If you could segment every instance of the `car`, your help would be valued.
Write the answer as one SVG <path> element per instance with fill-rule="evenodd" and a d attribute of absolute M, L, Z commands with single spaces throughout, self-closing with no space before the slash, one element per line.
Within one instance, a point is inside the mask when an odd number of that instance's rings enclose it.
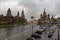
<path fill-rule="evenodd" d="M 41 39 L 36 39 L 32 37 L 30 37 L 25 40 L 39 40 Z"/>
<path fill-rule="evenodd" d="M 40 39 L 42 37 L 40 35 L 32 34 L 31 37 L 36 39 Z"/>
<path fill-rule="evenodd" d="M 29 37 L 31 38 L 27 38 L 26 40 L 33 40 L 33 38 Z"/>
<path fill-rule="evenodd" d="M 37 30 L 44 32 L 46 30 L 42 28 L 41 28 Z"/>
<path fill-rule="evenodd" d="M 38 30 L 34 33 L 41 35 L 42 33 L 43 32 Z"/>
<path fill-rule="evenodd" d="M 50 27 L 50 32 L 53 32 L 54 33 L 57 28 L 55 27 L 57 26 L 54 26 Z"/>
<path fill-rule="evenodd" d="M 48 38 L 51 38 L 53 36 L 53 32 L 51 32 L 48 34 Z"/>
<path fill-rule="evenodd" d="M 45 31 L 46 27 L 43 27 L 43 26 L 38 29 L 43 30 L 43 33 Z"/>

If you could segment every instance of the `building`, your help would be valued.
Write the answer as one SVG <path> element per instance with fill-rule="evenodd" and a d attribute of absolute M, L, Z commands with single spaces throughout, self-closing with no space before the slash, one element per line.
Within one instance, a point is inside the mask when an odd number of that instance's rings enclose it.
<path fill-rule="evenodd" d="M 51 15 L 46 13 L 45 8 L 43 14 L 40 14 L 40 18 L 38 20 L 38 24 L 47 24 L 54 23 L 54 19 L 55 20 L 53 16 L 51 17 L 49 16 Z"/>
<path fill-rule="evenodd" d="M 11 9 L 9 8 L 7 11 L 7 13 L 5 17 L 4 15 L 3 21 L 8 22 L 10 24 L 14 24 L 15 23 L 15 19 L 12 15 L 11 13 Z"/>
<path fill-rule="evenodd" d="M 16 17 L 15 15 L 16 23 L 26 23 L 27 21 L 25 18 L 24 12 L 23 9 L 20 17 L 19 15 L 19 11 L 18 10 Z"/>
<path fill-rule="evenodd" d="M 33 23 L 34 24 L 36 25 L 38 22 L 38 20 L 34 19 L 35 20 L 31 21 L 28 21 L 28 24 L 32 24 L 33 21 Z"/>
<path fill-rule="evenodd" d="M 4 20 L 3 19 L 3 15 L 0 15 L 0 21 Z"/>
<path fill-rule="evenodd" d="M 16 16 L 13 16 L 10 8 L 8 8 L 6 16 L 0 15 L 0 21 L 3 21 L 4 22 L 10 24 L 17 24 L 15 23 L 19 24 L 22 23 L 26 23 L 27 21 L 27 19 L 25 19 L 24 11 L 22 10 L 21 16 L 19 16 L 19 11 L 18 11 Z M 2 22 L 1 22 L 1 23 L 2 23 Z"/>
<path fill-rule="evenodd" d="M 19 15 L 19 11 L 18 11 L 16 16 L 15 17 L 16 23 L 19 23 L 20 16 Z"/>
<path fill-rule="evenodd" d="M 22 10 L 21 16 L 20 19 L 21 17 L 21 21 L 24 25 L 27 21 L 27 19 L 25 17 L 24 10 Z"/>
<path fill-rule="evenodd" d="M 58 23 L 56 24 L 60 24 L 60 17 L 58 17 L 56 22 Z"/>
<path fill-rule="evenodd" d="M 21 18 L 25 19 L 24 11 L 22 10 Z"/>

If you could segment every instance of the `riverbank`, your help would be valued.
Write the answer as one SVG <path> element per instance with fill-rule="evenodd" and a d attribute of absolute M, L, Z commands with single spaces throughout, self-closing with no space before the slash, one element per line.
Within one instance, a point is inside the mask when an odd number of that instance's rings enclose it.
<path fill-rule="evenodd" d="M 23 23 L 19 24 L 6 24 L 0 25 L 0 29 L 1 28 L 13 27 L 23 25 L 27 25 L 25 24 L 21 24 Z"/>
<path fill-rule="evenodd" d="M 5 28 L 10 27 L 14 27 L 14 25 L 0 25 L 0 28 Z"/>

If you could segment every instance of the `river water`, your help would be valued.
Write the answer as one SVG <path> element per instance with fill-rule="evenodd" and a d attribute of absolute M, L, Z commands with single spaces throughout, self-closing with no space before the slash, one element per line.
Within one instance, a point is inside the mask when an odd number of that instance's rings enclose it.
<path fill-rule="evenodd" d="M 28 25 L 20 25 L 20 26 L 15 26 L 15 27 L 2 28 L 2 29 L 0 29 L 0 40 L 8 40 L 10 37 L 13 37 L 16 36 L 16 38 L 18 38 L 19 39 L 19 37 L 17 37 L 16 35 L 18 35 L 20 32 L 22 35 L 19 36 L 23 36 L 22 32 L 26 31 L 30 29 L 30 30 L 32 29 L 32 27 L 31 24 L 28 24 Z M 30 34 L 31 34 L 31 31 L 30 31 Z M 11 40 L 13 40 L 12 38 Z M 24 35 L 26 34 L 26 33 Z M 27 36 L 27 35 L 26 35 Z M 15 39 L 14 39 L 15 40 Z M 17 40 L 17 39 L 16 40 Z"/>
<path fill-rule="evenodd" d="M 26 24 L 28 25 L 23 25 L 12 27 L 4 28 L 0 29 L 0 40 L 25 40 L 31 36 L 32 32 L 32 25 L 30 24 Z M 34 30 L 33 28 L 34 32 L 40 27 L 38 25 L 34 25 Z M 45 37 L 44 34 L 43 34 L 41 39 L 38 40 L 43 40 L 44 39 L 45 40 Z M 47 38 L 46 38 L 46 39 L 51 40 Z M 48 28 L 47 29 L 48 31 Z"/>

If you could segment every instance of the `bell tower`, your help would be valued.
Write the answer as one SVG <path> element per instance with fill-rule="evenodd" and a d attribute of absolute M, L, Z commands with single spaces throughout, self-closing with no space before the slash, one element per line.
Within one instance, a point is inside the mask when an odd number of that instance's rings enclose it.
<path fill-rule="evenodd" d="M 22 17 L 24 20 L 25 18 L 24 11 L 22 10 L 21 18 Z"/>

